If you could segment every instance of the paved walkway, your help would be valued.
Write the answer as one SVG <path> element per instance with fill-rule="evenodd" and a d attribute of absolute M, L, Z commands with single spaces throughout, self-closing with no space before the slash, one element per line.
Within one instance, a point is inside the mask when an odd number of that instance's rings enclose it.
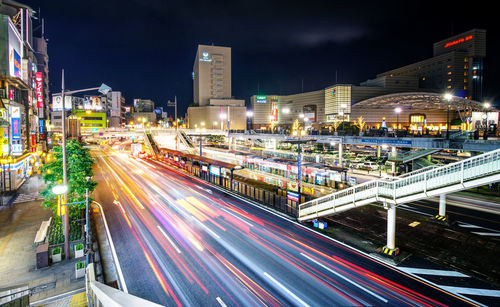
<path fill-rule="evenodd" d="M 22 285 L 28 285 L 31 290 L 30 302 L 35 302 L 71 291 L 85 288 L 84 278 L 76 279 L 74 266 L 77 260 L 64 261 L 46 268 L 35 270 L 36 247 L 32 244 L 42 221 L 48 220 L 52 213 L 41 206 L 41 201 L 30 201 L 21 203 L 15 203 L 7 207 L 0 207 L 0 288 L 7 288 Z M 20 189 L 20 194 L 32 194 L 39 190 L 43 184 L 39 177 L 32 177 Z"/>

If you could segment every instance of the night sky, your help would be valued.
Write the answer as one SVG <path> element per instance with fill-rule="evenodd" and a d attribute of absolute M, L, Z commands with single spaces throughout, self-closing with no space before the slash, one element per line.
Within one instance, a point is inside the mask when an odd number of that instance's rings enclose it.
<path fill-rule="evenodd" d="M 192 100 L 192 71 L 197 44 L 212 44 L 232 47 L 232 94 L 237 98 L 247 100 L 259 89 L 261 94 L 289 94 L 304 91 L 317 90 L 336 83 L 357 84 L 385 71 L 431 57 L 433 43 L 473 28 L 487 29 L 487 56 L 485 60 L 485 97 L 496 104 L 500 101 L 500 29 L 498 25 L 498 10 L 486 1 L 473 1 L 461 6 L 459 1 L 448 2 L 402 1 L 393 2 L 363 1 L 204 1 L 123 0 L 79 1 L 20 1 L 40 12 L 45 21 L 45 35 L 49 39 L 50 83 L 52 92 L 60 90 L 61 68 L 65 69 L 67 89 L 76 89 L 92 87 L 105 83 L 122 92 L 128 105 L 132 104 L 134 98 L 150 98 L 162 107 L 177 94 L 179 105 L 179 114 L 183 114 Z"/>

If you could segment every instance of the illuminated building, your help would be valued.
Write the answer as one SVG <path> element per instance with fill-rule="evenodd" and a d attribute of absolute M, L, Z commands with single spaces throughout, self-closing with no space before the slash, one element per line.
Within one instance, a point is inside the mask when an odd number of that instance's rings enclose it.
<path fill-rule="evenodd" d="M 189 107 L 187 111 L 188 126 L 191 128 L 200 127 L 201 123 L 212 123 L 206 126 L 207 129 L 246 129 L 246 109 L 244 100 L 234 99 L 231 94 L 231 48 L 227 47 L 216 46 L 198 45 L 198 49 L 195 58 L 193 70 L 193 91 L 194 103 L 198 106 Z M 218 122 L 217 128 L 213 123 Z"/>
<path fill-rule="evenodd" d="M 486 55 L 486 30 L 474 29 L 469 31 L 459 34 L 435 43 L 433 47 L 433 57 L 425 60 L 388 71 L 378 75 L 376 77 L 391 76 L 413 76 L 418 78 L 420 88 L 453 92 L 455 96 L 457 96 L 478 101 L 482 101 L 483 97 L 483 62 Z"/>

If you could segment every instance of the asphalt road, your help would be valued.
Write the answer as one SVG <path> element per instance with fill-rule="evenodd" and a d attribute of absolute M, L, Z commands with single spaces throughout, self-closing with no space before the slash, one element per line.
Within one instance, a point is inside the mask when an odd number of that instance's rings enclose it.
<path fill-rule="evenodd" d="M 290 220 L 256 206 L 243 199 L 220 191 L 206 184 L 156 162 L 136 159 L 124 154 L 102 148 L 91 151 L 97 164 L 95 178 L 100 182 L 94 195 L 104 209 L 129 293 L 165 305 L 221 306 L 288 305 L 302 306 L 363 305 L 422 305 L 432 306 L 469 304 L 461 298 L 418 280 L 414 277 L 320 235 Z"/>

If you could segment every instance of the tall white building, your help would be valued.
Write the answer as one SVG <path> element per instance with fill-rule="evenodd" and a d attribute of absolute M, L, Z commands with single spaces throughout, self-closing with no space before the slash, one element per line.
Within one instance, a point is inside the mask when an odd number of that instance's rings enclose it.
<path fill-rule="evenodd" d="M 211 105 L 210 100 L 212 99 L 231 98 L 231 48 L 229 47 L 198 45 L 198 49 L 196 55 L 193 70 L 194 98 L 194 102 L 200 106 Z"/>
<path fill-rule="evenodd" d="M 218 46 L 198 45 L 198 49 L 195 58 L 193 70 L 193 91 L 194 103 L 199 106 L 193 107 L 189 107 L 187 114 L 189 128 L 226 129 L 246 129 L 246 109 L 244 100 L 233 99 L 231 92 L 231 48 Z"/>

